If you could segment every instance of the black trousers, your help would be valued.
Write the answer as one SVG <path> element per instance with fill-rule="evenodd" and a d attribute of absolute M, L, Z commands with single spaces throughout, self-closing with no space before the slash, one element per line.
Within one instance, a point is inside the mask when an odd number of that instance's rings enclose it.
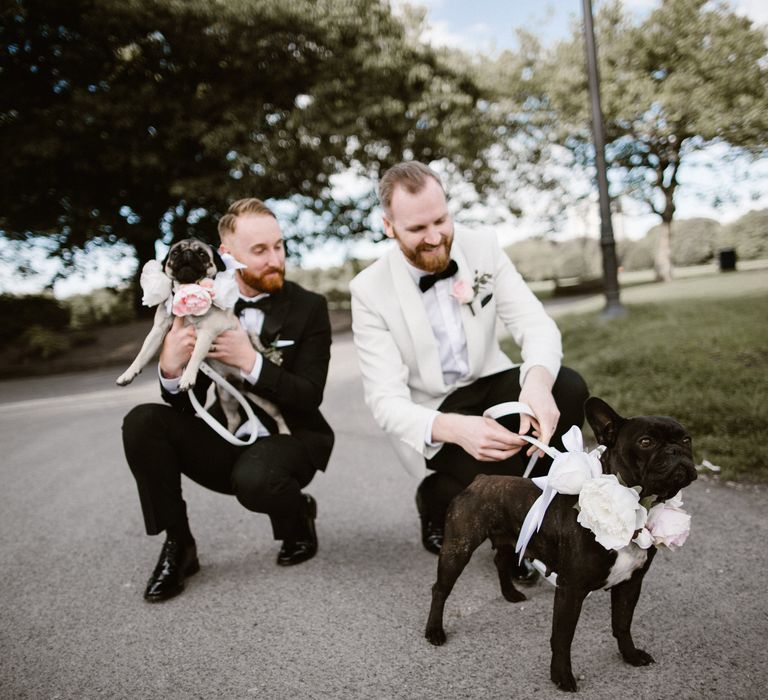
<path fill-rule="evenodd" d="M 488 462 L 476 460 L 456 444 L 448 443 L 432 458 L 426 461 L 427 469 L 434 471 L 421 482 L 419 489 L 428 515 L 433 522 L 442 523 L 451 500 L 472 482 L 477 474 L 523 475 L 529 459 L 525 454 L 526 448 L 505 461 Z M 488 408 L 499 403 L 518 400 L 520 392 L 518 367 L 477 380 L 472 384 L 457 390 L 447 397 L 439 407 L 439 411 L 469 415 L 480 415 Z M 584 404 L 589 394 L 586 384 L 578 373 L 566 367 L 562 367 L 553 386 L 553 396 L 560 412 L 560 418 L 551 443 L 557 449 L 564 450 L 561 440 L 562 436 L 571 426 L 576 425 L 581 428 L 584 422 Z M 531 476 L 539 476 L 548 473 L 552 459 L 546 456 L 539 458 Z M 519 427 L 519 416 L 512 415 L 498 419 L 503 425 L 515 433 Z"/>
<path fill-rule="evenodd" d="M 245 447 L 231 445 L 196 417 L 162 404 L 145 404 L 134 407 L 126 416 L 123 423 L 123 441 L 126 458 L 136 480 L 147 533 L 151 535 L 170 529 L 182 529 L 187 527 L 186 505 L 182 496 L 181 475 L 185 475 L 202 486 L 220 493 L 233 495 L 249 510 L 270 515 L 275 539 L 290 539 L 305 512 L 306 502 L 300 491 L 313 479 L 315 471 L 304 443 L 290 435 L 273 435 L 259 439 L 252 445 Z"/>

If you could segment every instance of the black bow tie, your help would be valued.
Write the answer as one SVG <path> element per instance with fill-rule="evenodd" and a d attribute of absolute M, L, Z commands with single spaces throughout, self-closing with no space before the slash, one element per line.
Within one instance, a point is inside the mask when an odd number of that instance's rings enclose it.
<path fill-rule="evenodd" d="M 248 308 L 252 308 L 260 310 L 266 314 L 270 311 L 272 303 L 272 299 L 270 296 L 266 296 L 257 300 L 248 300 L 240 298 L 237 301 L 234 307 L 234 312 L 236 316 L 241 315 L 244 310 Z"/>
<path fill-rule="evenodd" d="M 438 281 L 454 276 L 458 270 L 458 266 L 455 260 L 451 259 L 447 267 L 441 272 L 422 276 L 419 281 L 419 287 L 423 293 L 427 291 Z"/>

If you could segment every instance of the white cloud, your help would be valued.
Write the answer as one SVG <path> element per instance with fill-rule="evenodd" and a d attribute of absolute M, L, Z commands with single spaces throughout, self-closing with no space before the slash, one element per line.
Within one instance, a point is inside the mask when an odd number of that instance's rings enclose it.
<path fill-rule="evenodd" d="M 765 0 L 739 0 L 733 3 L 736 12 L 745 16 L 760 24 L 768 24 L 768 2 Z"/>
<path fill-rule="evenodd" d="M 434 46 L 443 46 L 462 49 L 468 51 L 470 51 L 476 48 L 475 42 L 466 34 L 452 31 L 447 21 L 438 21 L 434 22 L 429 22 L 426 29 L 421 34 L 420 38 L 424 41 Z"/>

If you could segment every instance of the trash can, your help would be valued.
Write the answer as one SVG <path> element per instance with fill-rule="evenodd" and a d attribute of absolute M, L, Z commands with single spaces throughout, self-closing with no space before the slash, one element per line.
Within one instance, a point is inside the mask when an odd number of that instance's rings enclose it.
<path fill-rule="evenodd" d="M 731 271 L 735 271 L 737 259 L 736 250 L 733 248 L 723 248 L 719 250 L 719 267 L 721 272 Z"/>

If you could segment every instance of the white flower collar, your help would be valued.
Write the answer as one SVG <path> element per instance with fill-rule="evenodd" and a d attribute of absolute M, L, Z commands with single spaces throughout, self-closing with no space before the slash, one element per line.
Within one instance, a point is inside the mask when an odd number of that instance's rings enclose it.
<path fill-rule="evenodd" d="M 584 451 L 582 434 L 578 426 L 573 426 L 562 438 L 566 452 L 561 452 L 527 436 L 522 437 L 554 457 L 548 476 L 531 480 L 543 491 L 540 497 L 534 502 L 524 520 L 515 550 L 522 561 L 527 545 L 534 533 L 540 529 L 547 509 L 557 493 L 579 495 L 577 521 L 595 534 L 596 541 L 606 549 L 619 550 L 633 543 L 644 550 L 653 545 L 675 549 L 685 543 L 690 529 L 690 516 L 682 508 L 681 491 L 672 499 L 653 505 L 655 495 L 640 500 L 640 486 L 630 487 L 623 484 L 615 474 L 603 474 L 600 458 L 606 447 L 600 446 L 590 452 Z"/>

